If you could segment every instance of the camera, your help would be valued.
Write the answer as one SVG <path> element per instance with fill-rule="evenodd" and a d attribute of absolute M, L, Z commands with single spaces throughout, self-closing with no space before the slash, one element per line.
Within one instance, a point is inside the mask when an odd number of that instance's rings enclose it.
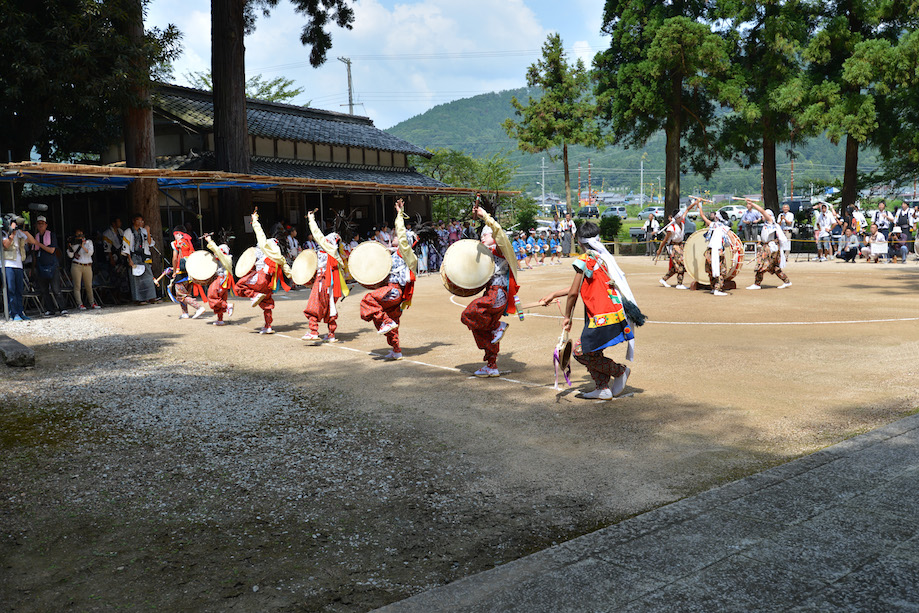
<path fill-rule="evenodd" d="M 80 246 L 86 238 L 83 237 L 72 236 L 67 238 L 67 243 L 72 246 Z"/>
<path fill-rule="evenodd" d="M 18 229 L 20 229 L 25 226 L 26 220 L 22 217 L 14 213 L 7 213 L 0 218 L 0 223 L 4 232 L 9 232 L 13 223 L 15 223 Z"/>

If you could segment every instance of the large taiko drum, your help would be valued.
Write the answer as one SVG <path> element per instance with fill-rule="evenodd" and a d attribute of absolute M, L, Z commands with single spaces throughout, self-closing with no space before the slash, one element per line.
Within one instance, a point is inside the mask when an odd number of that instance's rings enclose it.
<path fill-rule="evenodd" d="M 691 235 L 684 245 L 684 261 L 687 272 L 699 283 L 710 284 L 711 280 L 705 269 L 706 260 L 705 253 L 708 248 L 708 242 L 705 238 L 706 230 L 700 229 Z M 740 271 L 744 261 L 744 248 L 743 243 L 735 233 L 729 230 L 727 234 L 728 242 L 723 251 L 723 256 L 727 264 L 727 271 L 723 281 L 732 280 Z"/>
<path fill-rule="evenodd" d="M 316 251 L 309 249 L 301 252 L 294 261 L 291 267 L 291 272 L 292 280 L 298 285 L 306 285 L 312 281 L 316 273 L 318 266 L 318 257 Z"/>
<path fill-rule="evenodd" d="M 250 247 L 242 253 L 235 266 L 235 273 L 237 278 L 241 278 L 250 272 L 254 268 L 257 257 L 255 247 Z"/>
<path fill-rule="evenodd" d="M 478 240 L 470 239 L 463 239 L 452 243 L 445 253 L 440 271 L 443 283 L 447 290 L 456 296 L 467 297 L 472 296 L 482 291 L 494 275 L 495 265 L 491 251 Z"/>
<path fill-rule="evenodd" d="M 392 267 L 392 257 L 390 251 L 378 241 L 365 241 L 353 249 L 348 259 L 348 269 L 353 279 L 363 286 L 369 289 L 375 289 L 381 287 L 387 283 Z"/>
<path fill-rule="evenodd" d="M 218 263 L 213 254 L 205 250 L 197 250 L 187 257 L 185 265 L 188 274 L 192 281 L 199 283 L 205 283 L 212 279 L 216 274 L 218 269 Z"/>

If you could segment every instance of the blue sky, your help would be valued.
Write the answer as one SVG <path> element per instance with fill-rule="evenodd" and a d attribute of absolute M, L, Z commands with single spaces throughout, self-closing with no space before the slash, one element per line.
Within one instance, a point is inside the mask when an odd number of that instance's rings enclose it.
<path fill-rule="evenodd" d="M 292 3 L 282 1 L 269 18 L 259 17 L 254 34 L 246 38 L 247 76 L 288 77 L 306 90 L 294 103 L 347 113 L 347 68 L 337 57 L 351 57 L 355 113 L 368 116 L 384 129 L 445 102 L 482 93 L 524 86 L 526 68 L 539 58 L 541 46 L 549 33 L 558 31 L 571 57 L 583 57 L 587 63 L 609 41 L 599 33 L 604 0 L 571 0 L 563 2 L 544 0 L 461 0 L 428 0 L 423 2 L 380 0 L 354 1 L 355 19 L 353 31 L 332 28 L 333 45 L 325 65 L 315 70 L 308 65 L 308 50 L 298 42 L 304 19 L 293 11 Z M 184 73 L 210 69 L 210 0 L 153 0 L 148 7 L 147 27 L 174 23 L 183 33 L 183 54 L 175 63 L 176 83 L 187 84 Z"/>

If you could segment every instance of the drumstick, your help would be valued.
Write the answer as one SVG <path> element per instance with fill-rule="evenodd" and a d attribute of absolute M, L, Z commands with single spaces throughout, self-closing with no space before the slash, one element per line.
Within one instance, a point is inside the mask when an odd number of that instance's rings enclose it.
<path fill-rule="evenodd" d="M 161 275 L 154 281 L 155 285 L 158 285 L 163 278 L 173 272 L 173 270 L 170 266 L 169 268 L 165 269 Z"/>
<path fill-rule="evenodd" d="M 525 304 L 526 305 L 521 305 L 517 308 L 525 310 L 534 308 L 539 307 L 544 307 L 549 305 L 547 304 L 545 305 L 538 301 L 537 302 Z M 558 303 L 560 299 L 554 299 L 552 302 Z"/>

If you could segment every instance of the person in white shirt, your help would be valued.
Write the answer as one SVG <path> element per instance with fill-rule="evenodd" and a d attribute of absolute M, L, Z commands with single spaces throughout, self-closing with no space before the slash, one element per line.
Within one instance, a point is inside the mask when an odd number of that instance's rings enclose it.
<path fill-rule="evenodd" d="M 128 260 L 129 269 L 128 276 L 132 300 L 139 304 L 146 304 L 156 300 L 156 290 L 152 273 L 152 259 L 150 249 L 155 243 L 146 226 L 143 216 L 136 214 L 132 221 L 132 226 L 125 230 L 123 235 L 121 252 Z"/>
<path fill-rule="evenodd" d="M 642 227 L 644 231 L 644 236 L 646 243 L 646 255 L 651 255 L 654 253 L 653 244 L 653 239 L 660 229 L 660 224 L 655 218 L 654 214 L 649 214 L 645 223 Z"/>
<path fill-rule="evenodd" d="M 872 224 L 870 234 L 865 237 L 866 245 L 861 250 L 862 255 L 870 262 L 877 263 L 881 254 L 887 254 L 887 239 L 879 229 L 877 224 Z M 874 248 L 871 247 L 874 243 Z"/>
<path fill-rule="evenodd" d="M 24 280 L 23 261 L 26 244 L 32 245 L 36 244 L 34 237 L 20 226 L 25 220 L 20 218 L 11 221 L 8 232 L 4 231 L 0 237 L 3 253 L 3 271 L 7 285 L 8 314 L 12 321 L 22 321 L 31 319 L 24 314 L 23 294 L 24 290 Z"/>
<path fill-rule="evenodd" d="M 886 203 L 882 200 L 878 205 L 878 210 L 873 213 L 872 218 L 873 223 L 877 225 L 878 230 L 883 234 L 886 240 L 895 218 L 886 210 Z"/>
<path fill-rule="evenodd" d="M 825 261 L 832 256 L 833 250 L 831 235 L 831 230 L 835 222 L 835 216 L 826 203 L 822 203 L 818 214 L 815 221 L 814 230 L 817 245 L 818 261 Z"/>
<path fill-rule="evenodd" d="M 93 282 L 93 271 L 92 266 L 93 262 L 94 246 L 91 240 L 85 238 L 83 230 L 78 228 L 74 234 L 73 240 L 66 249 L 67 257 L 72 258 L 71 273 L 75 303 L 80 311 L 84 311 L 89 308 L 100 309 L 94 298 L 92 286 Z M 81 287 L 85 291 L 86 301 L 81 300 Z"/>

